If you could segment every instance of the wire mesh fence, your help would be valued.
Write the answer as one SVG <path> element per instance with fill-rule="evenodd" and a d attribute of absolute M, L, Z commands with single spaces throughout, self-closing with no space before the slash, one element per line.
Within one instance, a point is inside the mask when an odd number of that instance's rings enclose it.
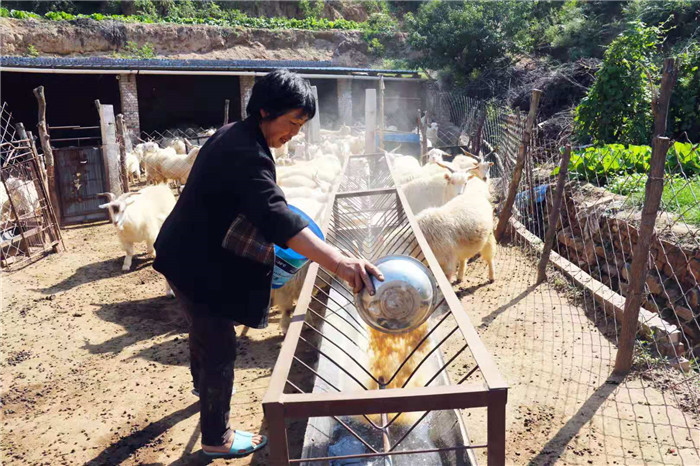
<path fill-rule="evenodd" d="M 0 111 L 0 265 L 7 270 L 21 266 L 46 253 L 56 249 L 60 241 L 60 234 L 56 220 L 51 209 L 41 163 L 30 140 L 16 131 L 13 119 L 8 107 L 4 102 Z"/>
<path fill-rule="evenodd" d="M 550 279 L 539 286 L 532 269 L 541 256 L 542 241 L 548 228 L 562 152 L 561 142 L 540 138 L 534 125 L 510 219 L 510 245 L 501 245 L 498 270 L 510 284 L 522 282 L 518 294 L 508 293 L 509 297 L 496 297 L 468 280 L 465 295 L 478 311 L 483 309 L 483 300 L 491 299 L 496 310 L 481 316 L 484 333 L 494 330 L 502 337 L 513 333 L 512 326 L 522 330 L 523 322 L 544 326 L 542 333 L 530 337 L 572 346 L 560 348 L 560 354 L 539 350 L 557 359 L 557 365 L 597 374 L 591 378 L 602 382 L 601 392 L 613 368 L 624 305 L 629 292 L 632 255 L 636 247 L 652 148 L 645 146 L 574 147 L 563 195 L 563 206 L 555 224 L 555 243 L 548 267 Z M 661 405 L 672 408 L 664 414 L 653 410 L 645 420 L 657 430 L 677 425 L 680 432 L 691 433 L 700 408 L 700 335 L 698 219 L 700 189 L 698 144 L 677 140 L 667 153 L 662 200 L 654 235 L 648 250 L 649 272 L 645 280 L 638 338 L 635 350 L 633 379 L 641 382 L 644 396 L 663 391 Z M 486 108 L 480 151 L 483 156 L 496 149 L 491 190 L 497 209 L 501 210 L 523 141 L 526 118 L 506 107 L 439 91 L 433 99 L 441 144 L 473 147 L 480 108 Z M 671 451 L 684 450 L 695 461 L 700 445 L 692 435 L 681 438 L 673 436 L 660 439 Z M 501 347 L 533 350 L 529 343 L 516 338 Z M 596 367 L 578 358 L 591 349 L 596 353 Z M 525 315 L 516 316 L 511 308 L 520 309 Z M 528 302 L 534 309 L 525 309 L 520 302 Z M 619 409 L 623 404 L 616 399 L 612 407 Z M 550 330 L 552 322 L 561 324 L 558 329 Z M 673 416 L 676 408 L 685 414 Z M 504 325 L 497 324 L 500 319 L 508 320 Z"/>

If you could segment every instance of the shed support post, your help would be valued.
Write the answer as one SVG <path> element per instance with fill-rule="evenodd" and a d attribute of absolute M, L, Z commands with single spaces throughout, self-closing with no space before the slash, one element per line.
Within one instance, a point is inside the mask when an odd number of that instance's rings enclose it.
<path fill-rule="evenodd" d="M 137 83 L 135 74 L 121 74 L 117 76 L 119 83 L 120 98 L 121 104 L 121 109 L 125 122 L 131 133 L 129 133 L 130 140 L 136 141 L 140 133 L 140 121 L 138 95 Z"/>
<path fill-rule="evenodd" d="M 244 120 L 247 116 L 246 108 L 249 101 L 252 93 L 252 89 L 255 83 L 255 79 L 254 76 L 240 76 L 239 79 L 240 97 L 241 109 L 240 113 L 241 117 L 241 120 Z"/>
<path fill-rule="evenodd" d="M 321 137 L 320 128 L 321 130 L 320 119 L 320 111 L 319 104 L 317 86 L 310 86 L 316 103 L 316 112 L 313 118 L 308 122 L 307 139 L 311 144 L 319 144 Z"/>
<path fill-rule="evenodd" d="M 341 78 L 337 80 L 338 110 L 339 120 L 341 125 L 352 126 L 352 79 Z"/>
<path fill-rule="evenodd" d="M 376 89 L 366 89 L 365 94 L 365 153 L 368 154 L 376 153 L 376 141 L 377 119 L 377 94 Z"/>
<path fill-rule="evenodd" d="M 379 147 L 380 151 L 383 151 L 385 147 L 384 141 L 385 123 L 385 101 L 384 103 L 385 95 L 385 90 L 384 77 L 380 75 L 379 86 L 379 100 L 378 123 L 379 143 Z"/>

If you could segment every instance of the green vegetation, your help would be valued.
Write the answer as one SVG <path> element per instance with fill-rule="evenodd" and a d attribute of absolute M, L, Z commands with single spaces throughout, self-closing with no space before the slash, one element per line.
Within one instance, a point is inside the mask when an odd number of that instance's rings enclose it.
<path fill-rule="evenodd" d="M 128 41 L 124 48 L 122 53 L 115 53 L 115 57 L 120 58 L 133 58 L 148 59 L 156 57 L 156 53 L 154 48 L 151 43 L 147 43 L 139 47 L 136 43 L 132 41 Z"/>
<path fill-rule="evenodd" d="M 338 30 L 369 29 L 366 23 L 360 23 L 343 19 L 333 20 L 312 17 L 301 19 L 277 17 L 273 18 L 263 17 L 251 17 L 237 10 L 220 10 L 214 2 L 210 2 L 206 7 L 198 11 L 197 16 L 188 17 L 172 16 L 163 17 L 152 14 L 150 9 L 145 10 L 145 14 L 128 15 L 95 13 L 89 14 L 74 14 L 63 12 L 50 11 L 44 14 L 43 19 L 55 21 L 68 21 L 77 19 L 110 20 L 129 22 L 156 23 L 199 24 L 229 27 L 244 27 L 270 29 L 298 29 L 319 30 L 340 29 Z M 0 17 L 9 17 L 19 19 L 42 19 L 42 16 L 30 12 L 19 10 L 8 10 L 4 8 L 0 10 Z"/>
<path fill-rule="evenodd" d="M 35 46 L 32 44 L 30 44 L 27 48 L 27 50 L 26 55 L 30 57 L 35 57 L 39 56 L 39 53 Z"/>
<path fill-rule="evenodd" d="M 648 84 L 649 77 L 658 76 L 658 68 L 654 61 L 661 34 L 660 30 L 637 23 L 612 42 L 606 52 L 602 66 L 596 75 L 595 82 L 577 108 L 575 119 L 579 136 L 583 140 L 591 140 L 595 145 L 616 142 L 627 144 L 650 141 L 653 118 L 651 111 L 651 91 Z"/>
<path fill-rule="evenodd" d="M 609 144 L 604 146 L 587 148 L 573 153 L 569 165 L 569 177 L 584 180 L 600 186 L 607 184 L 609 179 L 618 175 L 639 174 L 648 174 L 651 155 L 651 146 Z M 675 142 L 669 149 L 666 160 L 666 172 L 681 175 L 685 177 L 700 175 L 700 151 L 697 144 Z M 558 168 L 553 172 L 558 174 Z"/>
<path fill-rule="evenodd" d="M 573 154 L 569 165 L 569 177 L 587 181 L 600 186 L 605 186 L 609 191 L 627 196 L 632 205 L 642 206 L 651 155 L 651 147 L 632 145 L 611 144 L 601 147 L 590 147 Z M 700 226 L 700 149 L 698 145 L 676 142 L 670 148 L 666 158 L 664 186 L 661 209 L 678 214 L 685 222 Z"/>

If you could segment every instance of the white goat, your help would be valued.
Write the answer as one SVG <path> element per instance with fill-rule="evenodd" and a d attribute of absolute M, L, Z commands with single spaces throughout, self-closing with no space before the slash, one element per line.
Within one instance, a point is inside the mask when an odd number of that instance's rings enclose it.
<path fill-rule="evenodd" d="M 427 209 L 417 215 L 416 220 L 447 278 L 453 279 L 456 268 L 458 282 L 464 279 L 466 261 L 478 253 L 487 263 L 489 280 L 493 281 L 495 276 L 493 261 L 496 250 L 496 244 L 493 232 L 494 225 L 493 216 L 493 208 L 488 198 L 488 189 L 485 182 L 477 177 L 472 177 L 466 185 L 463 193 L 442 206 Z"/>
<path fill-rule="evenodd" d="M 162 225 L 174 206 L 176 201 L 169 187 L 163 184 L 146 187 L 135 193 L 126 193 L 116 198 L 113 193 L 104 193 L 100 194 L 109 198 L 109 202 L 98 206 L 108 210 L 110 219 L 115 227 L 122 247 L 126 253 L 122 268 L 123 272 L 130 270 L 134 253 L 134 243 L 146 242 L 147 254 L 154 256 L 154 250 L 153 246 Z"/>
<path fill-rule="evenodd" d="M 127 152 L 126 157 L 126 163 L 127 175 L 130 182 L 138 181 L 141 175 L 141 171 L 139 158 L 135 152 Z"/>
<path fill-rule="evenodd" d="M 40 207 L 40 199 L 33 180 L 25 180 L 15 177 L 8 177 L 5 181 L 7 193 L 3 187 L 2 198 L 2 203 L 0 207 L 2 214 L 6 216 L 11 210 L 10 200 L 17 214 L 18 215 L 35 214 Z"/>
<path fill-rule="evenodd" d="M 430 207 L 436 207 L 441 206 L 463 192 L 468 180 L 471 176 L 469 172 L 464 171 L 452 171 L 454 172 L 438 174 L 428 177 L 423 177 L 415 179 L 401 186 L 401 188 L 414 214 L 416 214 Z"/>
<path fill-rule="evenodd" d="M 195 147 L 187 154 L 177 154 L 173 148 L 168 148 L 145 152 L 144 158 L 148 180 L 156 183 L 163 182 L 170 180 L 175 180 L 185 184 L 192 166 L 199 152 L 199 147 Z"/>

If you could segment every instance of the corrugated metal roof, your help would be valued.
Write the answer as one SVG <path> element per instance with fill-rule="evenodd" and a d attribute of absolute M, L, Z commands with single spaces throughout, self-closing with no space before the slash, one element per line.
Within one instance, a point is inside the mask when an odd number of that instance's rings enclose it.
<path fill-rule="evenodd" d="M 59 58 L 2 56 L 0 60 L 0 65 L 6 67 L 68 69 L 120 69 L 143 70 L 232 71 L 265 71 L 277 68 L 286 68 L 296 71 L 322 71 L 326 73 L 349 74 L 355 73 L 417 75 L 417 70 L 396 70 L 344 67 L 336 66 L 330 61 L 272 60 L 217 60 L 195 59 L 132 59 L 101 57 L 57 57 Z"/>

